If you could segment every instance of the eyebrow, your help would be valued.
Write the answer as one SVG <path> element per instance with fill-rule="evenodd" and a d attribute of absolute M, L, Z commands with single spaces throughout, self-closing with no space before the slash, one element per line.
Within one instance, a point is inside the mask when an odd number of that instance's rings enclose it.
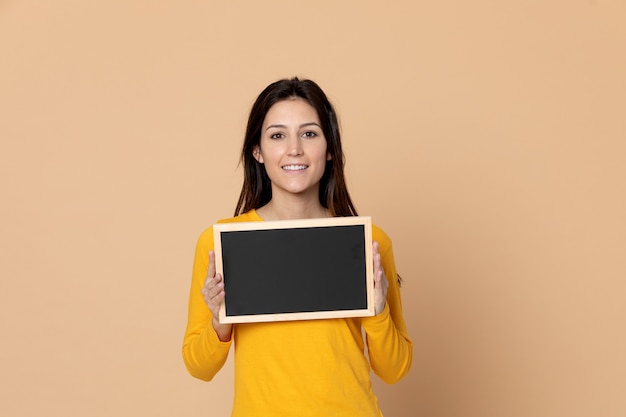
<path fill-rule="evenodd" d="M 311 126 L 316 126 L 321 129 L 321 127 L 318 123 L 314 122 L 307 122 L 309 123 L 305 123 L 299 126 L 301 128 Z M 287 128 L 287 126 L 286 125 L 278 124 L 272 124 L 274 125 L 269 125 L 266 129 L 266 131 L 272 128 Z"/>

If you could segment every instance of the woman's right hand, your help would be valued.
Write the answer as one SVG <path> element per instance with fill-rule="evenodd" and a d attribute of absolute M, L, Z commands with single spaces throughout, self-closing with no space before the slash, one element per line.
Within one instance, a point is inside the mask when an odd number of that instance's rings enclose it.
<path fill-rule="evenodd" d="M 230 340 L 232 331 L 232 324 L 219 324 L 219 314 L 221 306 L 224 301 L 225 297 L 223 278 L 220 274 L 216 274 L 215 265 L 215 254 L 212 249 L 209 253 L 209 264 L 207 274 L 202 292 L 205 302 L 212 313 L 213 317 L 212 321 L 212 325 L 221 341 L 226 341 Z"/>

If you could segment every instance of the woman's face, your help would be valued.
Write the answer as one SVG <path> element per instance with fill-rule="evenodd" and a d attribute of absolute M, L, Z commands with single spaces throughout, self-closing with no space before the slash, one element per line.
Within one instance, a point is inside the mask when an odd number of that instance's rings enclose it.
<path fill-rule="evenodd" d="M 325 170 L 326 162 L 332 158 L 327 152 L 327 145 L 316 110 L 300 97 L 281 101 L 274 104 L 267 113 L 262 126 L 260 143 L 253 151 L 255 159 L 264 165 L 272 184 L 272 199 L 286 193 L 318 198 L 319 184 Z"/>

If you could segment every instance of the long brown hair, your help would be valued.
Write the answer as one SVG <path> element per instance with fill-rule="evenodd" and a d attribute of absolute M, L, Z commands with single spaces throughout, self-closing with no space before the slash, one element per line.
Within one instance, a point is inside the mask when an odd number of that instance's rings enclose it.
<path fill-rule="evenodd" d="M 344 171 L 344 155 L 342 149 L 338 122 L 335 110 L 322 89 L 314 82 L 310 80 L 301 80 L 296 77 L 290 79 L 283 79 L 275 82 L 266 87 L 257 98 L 250 112 L 241 155 L 241 161 L 244 171 L 244 179 L 242 188 L 235 211 L 235 216 L 263 206 L 272 199 L 271 183 L 264 166 L 254 158 L 253 151 L 260 142 L 262 125 L 268 111 L 275 103 L 292 98 L 299 98 L 304 100 L 315 109 L 318 115 L 327 144 L 327 152 L 331 155 L 331 159 L 327 161 L 325 171 L 320 181 L 319 198 L 321 205 L 329 210 L 332 216 L 356 216 L 357 212 L 351 199 L 345 182 Z"/>

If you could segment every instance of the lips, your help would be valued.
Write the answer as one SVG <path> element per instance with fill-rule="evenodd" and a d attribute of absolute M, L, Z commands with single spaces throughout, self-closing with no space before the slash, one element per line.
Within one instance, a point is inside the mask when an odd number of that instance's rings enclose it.
<path fill-rule="evenodd" d="M 309 167 L 307 166 L 309 165 L 286 165 L 281 167 L 283 170 L 292 171 L 296 171 L 303 170 Z"/>

